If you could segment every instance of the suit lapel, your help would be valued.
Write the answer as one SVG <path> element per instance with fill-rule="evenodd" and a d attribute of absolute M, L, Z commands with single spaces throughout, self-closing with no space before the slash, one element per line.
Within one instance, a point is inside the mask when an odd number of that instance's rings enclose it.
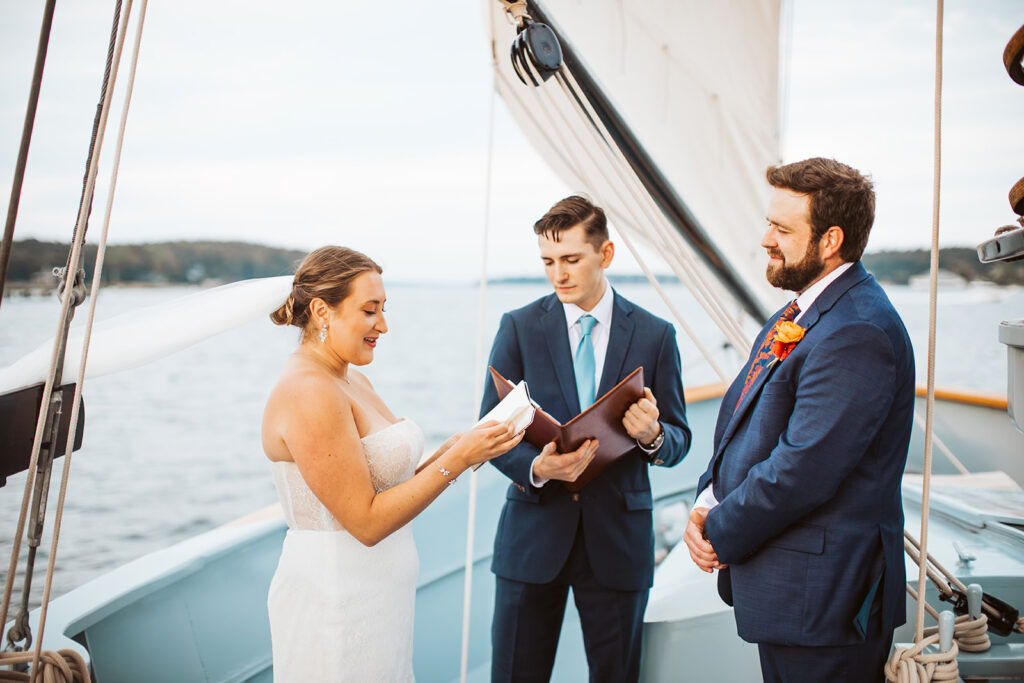
<path fill-rule="evenodd" d="M 761 386 L 774 368 L 774 364 L 761 372 L 749 389 L 738 406 L 732 403 L 738 396 L 738 392 L 728 391 L 725 397 L 736 407 L 732 411 L 718 445 L 716 452 L 721 453 L 733 434 L 747 408 L 751 405 Z M 769 321 L 762 329 L 755 341 L 754 349 L 759 348 L 764 338 L 774 326 L 785 307 L 783 307 L 773 315 Z M 732 387 L 742 387 L 743 381 L 754 359 L 753 350 L 747 363 L 742 368 Z M 730 405 L 723 405 L 723 409 L 730 410 Z"/>
<path fill-rule="evenodd" d="M 540 317 L 540 322 L 549 351 L 553 369 L 570 415 L 575 417 L 580 411 L 579 400 L 576 388 L 573 364 L 564 309 L 560 306 L 556 296 L 552 295 L 545 302 L 547 312 Z"/>
<path fill-rule="evenodd" d="M 869 273 L 865 269 L 859 260 L 843 273 L 818 296 L 805 314 L 800 318 L 799 325 L 807 331 L 816 324 L 822 315 L 832 308 L 837 301 L 852 287 L 870 277 Z"/>
<path fill-rule="evenodd" d="M 632 337 L 635 325 L 631 317 L 632 305 L 613 290 L 613 311 L 610 332 L 601 377 L 601 382 L 594 398 L 599 398 L 616 385 L 622 374 L 622 369 Z M 645 382 L 649 382 L 650 378 L 645 378 Z"/>
<path fill-rule="evenodd" d="M 855 285 L 870 277 L 859 260 L 843 273 L 823 291 L 800 319 L 798 324 L 806 330 L 814 326 L 822 316 L 829 311 L 842 295 Z M 731 416 L 716 449 L 716 455 L 722 452 L 746 413 L 755 402 L 761 388 L 774 370 L 777 363 L 773 364 L 761 372 Z M 756 344 L 759 346 L 765 335 L 775 324 L 785 307 L 782 307 L 768 322 L 757 339 Z M 750 364 L 750 360 L 741 371 L 741 377 L 745 376 Z"/>

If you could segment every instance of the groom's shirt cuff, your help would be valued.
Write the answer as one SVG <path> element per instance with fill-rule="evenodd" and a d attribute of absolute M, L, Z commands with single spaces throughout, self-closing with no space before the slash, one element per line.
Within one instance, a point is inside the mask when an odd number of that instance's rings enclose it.
<path fill-rule="evenodd" d="M 693 508 L 698 508 L 702 507 L 710 509 L 717 506 L 718 502 L 713 493 L 713 487 L 710 483 L 698 496 L 693 505 Z"/>
<path fill-rule="evenodd" d="M 536 488 L 541 488 L 550 480 L 542 478 L 535 478 L 534 473 L 534 466 L 540 457 L 539 454 L 531 463 L 529 474 L 529 480 L 531 485 Z"/>

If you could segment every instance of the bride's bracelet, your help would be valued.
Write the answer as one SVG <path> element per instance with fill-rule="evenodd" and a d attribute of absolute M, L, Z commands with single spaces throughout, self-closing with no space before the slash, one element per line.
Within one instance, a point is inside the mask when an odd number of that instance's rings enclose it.
<path fill-rule="evenodd" d="M 447 480 L 447 485 L 451 486 L 455 484 L 457 480 L 457 477 L 451 477 L 452 473 L 450 470 L 446 469 L 443 465 L 439 465 L 439 471 Z"/>

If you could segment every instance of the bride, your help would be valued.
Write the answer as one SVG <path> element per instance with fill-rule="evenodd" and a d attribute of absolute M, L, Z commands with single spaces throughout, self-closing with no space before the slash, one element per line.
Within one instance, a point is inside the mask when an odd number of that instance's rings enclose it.
<path fill-rule="evenodd" d="M 379 336 L 387 331 L 384 314 L 385 292 L 379 266 L 362 253 L 331 245 L 310 253 L 298 267 L 288 301 L 270 316 L 276 324 L 297 326 L 302 330 L 301 343 L 288 361 L 267 402 L 262 425 L 262 440 L 289 528 L 268 596 L 275 681 L 412 681 L 412 633 L 418 559 L 409 522 L 471 466 L 505 453 L 522 439 L 506 425 L 492 422 L 452 437 L 417 468 L 423 449 L 423 434 L 411 420 L 395 417 L 364 375 L 352 368 L 371 363 Z"/>

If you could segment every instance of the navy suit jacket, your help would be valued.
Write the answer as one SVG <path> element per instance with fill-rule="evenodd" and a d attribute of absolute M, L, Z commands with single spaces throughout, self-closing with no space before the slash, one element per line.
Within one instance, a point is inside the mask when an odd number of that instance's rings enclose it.
<path fill-rule="evenodd" d="M 714 457 L 698 485 L 699 492 L 711 481 L 719 504 L 708 513 L 705 531 L 721 562 L 730 566 L 719 574 L 719 594 L 734 607 L 739 635 L 746 641 L 799 646 L 842 646 L 862 642 L 870 610 L 881 605 L 884 633 L 905 622 L 905 581 L 901 482 L 912 426 L 915 374 L 912 347 L 903 324 L 881 287 L 858 261 L 829 285 L 798 321 L 807 331 L 788 357 L 762 372 L 737 408 L 746 371 L 745 367 L 724 396 L 716 428 Z M 778 312 L 759 334 L 754 350 L 779 318 Z"/>
<path fill-rule="evenodd" d="M 491 462 L 511 480 L 496 534 L 492 570 L 501 577 L 528 583 L 550 583 L 562 568 L 573 545 L 581 520 L 588 558 L 598 582 L 617 591 L 649 589 L 653 578 L 652 496 L 647 463 L 638 447 L 618 460 L 575 495 L 556 480 L 538 488 L 530 484 L 530 470 L 539 450 L 525 442 Z M 645 382 L 655 397 L 666 439 L 653 458 L 653 464 L 669 467 L 680 462 L 689 449 L 691 435 L 686 420 L 679 354 L 673 326 L 614 293 L 611 329 L 597 397 L 604 394 L 638 366 L 643 366 Z M 580 412 L 564 308 L 553 293 L 503 316 L 491 352 L 489 364 L 511 382 L 527 381 L 533 400 L 563 424 Z M 490 410 L 499 399 L 488 375 L 480 415 Z"/>

